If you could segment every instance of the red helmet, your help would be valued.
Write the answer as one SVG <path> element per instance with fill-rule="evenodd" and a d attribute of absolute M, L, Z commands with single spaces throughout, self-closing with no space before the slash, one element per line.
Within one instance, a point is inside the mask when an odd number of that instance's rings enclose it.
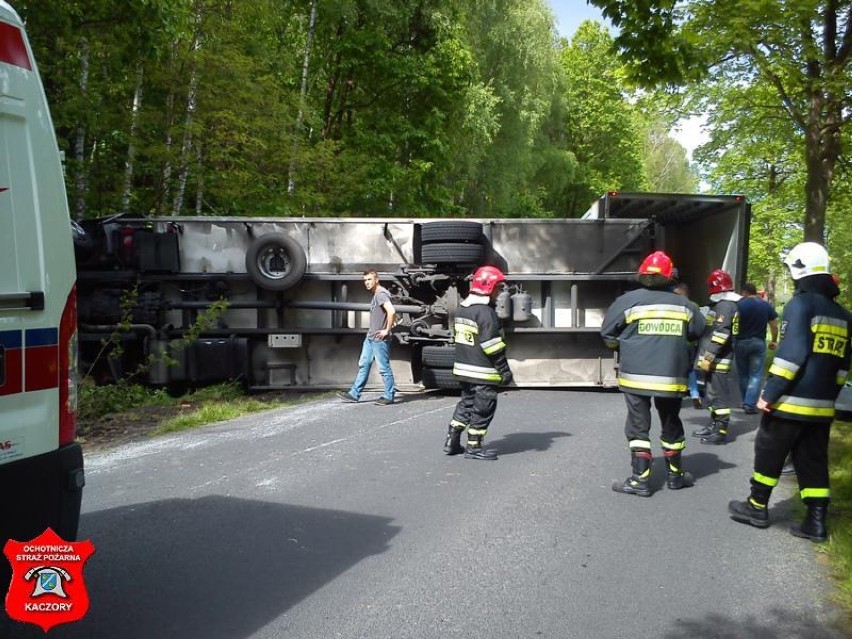
<path fill-rule="evenodd" d="M 715 269 L 710 275 L 707 280 L 710 295 L 728 291 L 732 291 L 734 287 L 731 276 L 725 271 L 720 269 Z"/>
<path fill-rule="evenodd" d="M 664 251 L 656 251 L 646 257 L 639 267 L 638 275 L 658 275 L 668 279 L 672 279 L 674 267 L 671 259 Z"/>
<path fill-rule="evenodd" d="M 473 276 L 472 282 L 470 288 L 470 292 L 485 295 L 491 295 L 497 285 L 505 281 L 505 276 L 500 270 L 492 266 L 484 266 L 477 269 Z"/>

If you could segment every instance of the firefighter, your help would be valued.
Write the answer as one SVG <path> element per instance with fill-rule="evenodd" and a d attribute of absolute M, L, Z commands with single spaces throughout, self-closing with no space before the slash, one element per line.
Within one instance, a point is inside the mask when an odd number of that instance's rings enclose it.
<path fill-rule="evenodd" d="M 710 412 L 710 422 L 692 433 L 704 444 L 721 445 L 726 444 L 732 407 L 739 404 L 739 383 L 733 367 L 733 342 L 738 333 L 739 315 L 737 302 L 741 297 L 735 293 L 731 276 L 725 270 L 717 269 L 712 272 L 707 280 L 711 304 L 707 319 L 709 324 L 699 344 L 696 368 L 704 374 L 706 403 Z"/>
<path fill-rule="evenodd" d="M 496 411 L 499 385 L 509 385 L 513 377 L 506 358 L 506 345 L 503 338 L 501 325 L 493 306 L 505 280 L 504 274 L 494 266 L 483 266 L 474 273 L 469 294 L 461 303 L 454 320 L 455 358 L 453 373 L 460 381 L 462 389 L 461 396 L 450 422 L 443 450 L 447 455 L 454 455 L 464 452 L 464 458 L 478 460 L 497 460 L 496 452 L 485 448 L 483 443 Z M 462 448 L 460 441 L 461 435 L 466 428 L 467 432 L 466 448 Z"/>
<path fill-rule="evenodd" d="M 773 488 L 777 485 L 786 456 L 791 452 L 797 475 L 801 497 L 807 509 L 803 522 L 789 530 L 793 535 L 819 542 L 827 540 L 826 514 L 830 496 L 828 464 L 829 429 L 835 413 L 835 401 L 847 377 L 850 363 L 849 334 L 850 317 L 847 310 L 833 300 L 840 292 L 829 271 L 829 255 L 819 243 L 805 242 L 794 247 L 784 260 L 794 281 L 796 291 L 782 313 L 781 340 L 773 358 L 757 408 L 764 413 L 755 440 L 754 466 L 749 497 L 744 501 L 731 501 L 728 508 L 733 520 L 762 528 L 769 527 L 768 505 Z"/>
<path fill-rule="evenodd" d="M 649 482 L 653 460 L 650 437 L 652 397 L 661 422 L 661 444 L 667 467 L 667 487 L 674 490 L 693 486 L 694 476 L 683 470 L 682 455 L 685 445 L 683 425 L 679 415 L 682 399 L 687 391 L 687 373 L 689 366 L 689 342 L 698 339 L 704 330 L 705 321 L 696 305 L 682 296 L 670 291 L 673 266 L 672 261 L 664 252 L 658 251 L 646 257 L 638 269 L 638 279 L 642 287 L 624 294 L 617 298 L 607 312 L 600 332 L 607 346 L 619 351 L 618 383 L 627 404 L 625 432 L 631 456 L 632 475 L 622 482 L 613 484 L 613 491 L 647 497 L 652 495 Z"/>

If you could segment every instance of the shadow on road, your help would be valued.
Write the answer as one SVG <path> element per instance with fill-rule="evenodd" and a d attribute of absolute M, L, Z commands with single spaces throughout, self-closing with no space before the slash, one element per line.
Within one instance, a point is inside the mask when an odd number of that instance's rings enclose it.
<path fill-rule="evenodd" d="M 826 625 L 811 615 L 803 615 L 796 611 L 775 608 L 767 615 L 759 619 L 749 617 L 744 620 L 729 618 L 719 614 L 712 614 L 700 619 L 682 619 L 675 622 L 675 628 L 664 635 L 664 639 L 680 639 L 687 637 L 694 639 L 799 639 L 807 637 L 809 639 L 842 639 L 852 636 L 841 630 L 839 626 L 834 628 Z"/>
<path fill-rule="evenodd" d="M 248 636 L 366 557 L 384 552 L 399 529 L 383 517 L 217 496 L 194 499 L 176 499 L 125 507 L 84 515 L 81 524 L 80 539 L 91 538 L 97 551 L 88 562 L 84 573 L 92 604 L 86 618 L 79 623 L 53 628 L 48 637 L 99 639 L 172 637 L 222 639 Z M 0 637 L 45 637 L 44 633 L 34 625 L 11 624 L 4 614 L 0 622 Z"/>
<path fill-rule="evenodd" d="M 519 453 L 532 451 L 541 452 L 547 451 L 552 445 L 555 439 L 563 437 L 568 437 L 572 435 L 568 432 L 556 431 L 542 433 L 531 433 L 527 432 L 519 433 L 511 433 L 503 436 L 502 438 L 491 443 L 498 454 L 503 455 L 509 455 Z"/>

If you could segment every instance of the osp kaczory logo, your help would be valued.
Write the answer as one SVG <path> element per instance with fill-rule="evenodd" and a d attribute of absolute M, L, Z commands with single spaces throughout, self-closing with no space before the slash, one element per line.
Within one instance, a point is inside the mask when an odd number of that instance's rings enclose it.
<path fill-rule="evenodd" d="M 92 541 L 69 542 L 62 539 L 48 527 L 43 534 L 27 542 L 8 540 L 4 547 L 4 553 L 11 564 L 13 573 L 6 599 L 6 610 L 10 618 L 23 622 L 38 625 L 46 632 L 56 625 L 77 621 L 83 618 L 89 609 L 89 596 L 83 578 L 83 565 L 95 551 Z"/>

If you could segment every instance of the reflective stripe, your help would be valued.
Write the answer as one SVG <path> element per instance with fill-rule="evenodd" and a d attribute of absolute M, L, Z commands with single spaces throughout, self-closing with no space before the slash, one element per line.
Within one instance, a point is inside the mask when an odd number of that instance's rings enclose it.
<path fill-rule="evenodd" d="M 646 440 L 641 440 L 637 439 L 635 440 L 629 440 L 628 445 L 631 450 L 638 449 L 647 450 L 651 450 L 651 445 L 650 441 Z"/>
<path fill-rule="evenodd" d="M 492 339 L 481 342 L 480 346 L 485 353 L 489 355 L 493 354 L 501 350 L 505 349 L 506 345 L 501 336 L 499 336 Z"/>
<path fill-rule="evenodd" d="M 718 338 L 722 340 L 722 344 L 723 343 L 729 338 L 729 334 L 728 332 L 720 331 L 714 331 L 713 334 L 713 338 Z M 716 341 L 715 339 L 713 340 Z"/>
<path fill-rule="evenodd" d="M 726 408 L 714 409 L 711 405 L 710 410 L 711 414 L 716 415 L 730 415 L 732 411 L 732 409 L 730 408 Z"/>
<path fill-rule="evenodd" d="M 721 359 L 715 360 L 715 370 L 719 372 L 726 372 L 730 370 L 732 366 L 732 360 L 728 358 Z"/>
<path fill-rule="evenodd" d="M 761 474 L 754 470 L 753 475 L 753 480 L 761 484 L 771 487 L 775 487 L 779 482 L 779 478 L 774 478 Z"/>
<path fill-rule="evenodd" d="M 780 358 L 776 356 L 773 360 L 769 370 L 769 374 L 774 374 L 789 380 L 793 380 L 800 369 L 800 365 L 794 363 Z"/>
<path fill-rule="evenodd" d="M 468 431 L 468 435 L 470 436 L 482 438 L 487 434 L 487 428 L 483 429 L 479 429 L 469 428 Z"/>
<path fill-rule="evenodd" d="M 848 329 L 847 322 L 844 320 L 827 316 L 814 316 L 811 320 L 811 331 L 815 333 L 820 332 L 842 337 L 848 337 Z"/>
<path fill-rule="evenodd" d="M 617 348 L 619 345 L 619 341 L 616 339 L 606 339 L 608 340 L 604 340 L 605 344 L 608 348 L 613 349 Z"/>
<path fill-rule="evenodd" d="M 823 417 L 833 417 L 835 413 L 834 400 L 822 400 L 783 395 L 771 406 L 775 410 L 799 415 Z"/>
<path fill-rule="evenodd" d="M 837 370 L 836 383 L 841 386 L 844 385 L 848 377 L 848 370 Z"/>
<path fill-rule="evenodd" d="M 685 392 L 687 389 L 686 379 L 679 377 L 658 376 L 650 375 L 642 375 L 620 372 L 618 378 L 619 386 L 630 388 L 676 392 Z"/>
<path fill-rule="evenodd" d="M 767 505 L 762 503 L 758 502 L 751 497 L 749 497 L 748 502 L 753 506 L 756 508 L 761 509 L 766 509 Z"/>
<path fill-rule="evenodd" d="M 676 451 L 685 449 L 686 445 L 685 441 L 675 442 L 671 443 L 661 440 L 661 447 L 667 450 Z"/>
<path fill-rule="evenodd" d="M 500 382 L 501 376 L 494 368 L 477 366 L 458 362 L 454 362 L 453 373 L 460 376 L 481 380 Z"/>
<path fill-rule="evenodd" d="M 811 498 L 830 498 L 830 488 L 805 488 L 800 491 L 800 495 L 802 499 Z"/>
<path fill-rule="evenodd" d="M 454 428 L 459 430 L 463 430 L 467 428 L 467 424 L 464 423 L 454 419 L 451 419 L 450 425 Z"/>
<path fill-rule="evenodd" d="M 692 313 L 690 309 L 678 305 L 660 304 L 655 304 L 651 305 L 641 305 L 630 308 L 625 311 L 625 319 L 628 324 L 641 319 L 668 319 L 689 322 L 692 317 Z"/>

